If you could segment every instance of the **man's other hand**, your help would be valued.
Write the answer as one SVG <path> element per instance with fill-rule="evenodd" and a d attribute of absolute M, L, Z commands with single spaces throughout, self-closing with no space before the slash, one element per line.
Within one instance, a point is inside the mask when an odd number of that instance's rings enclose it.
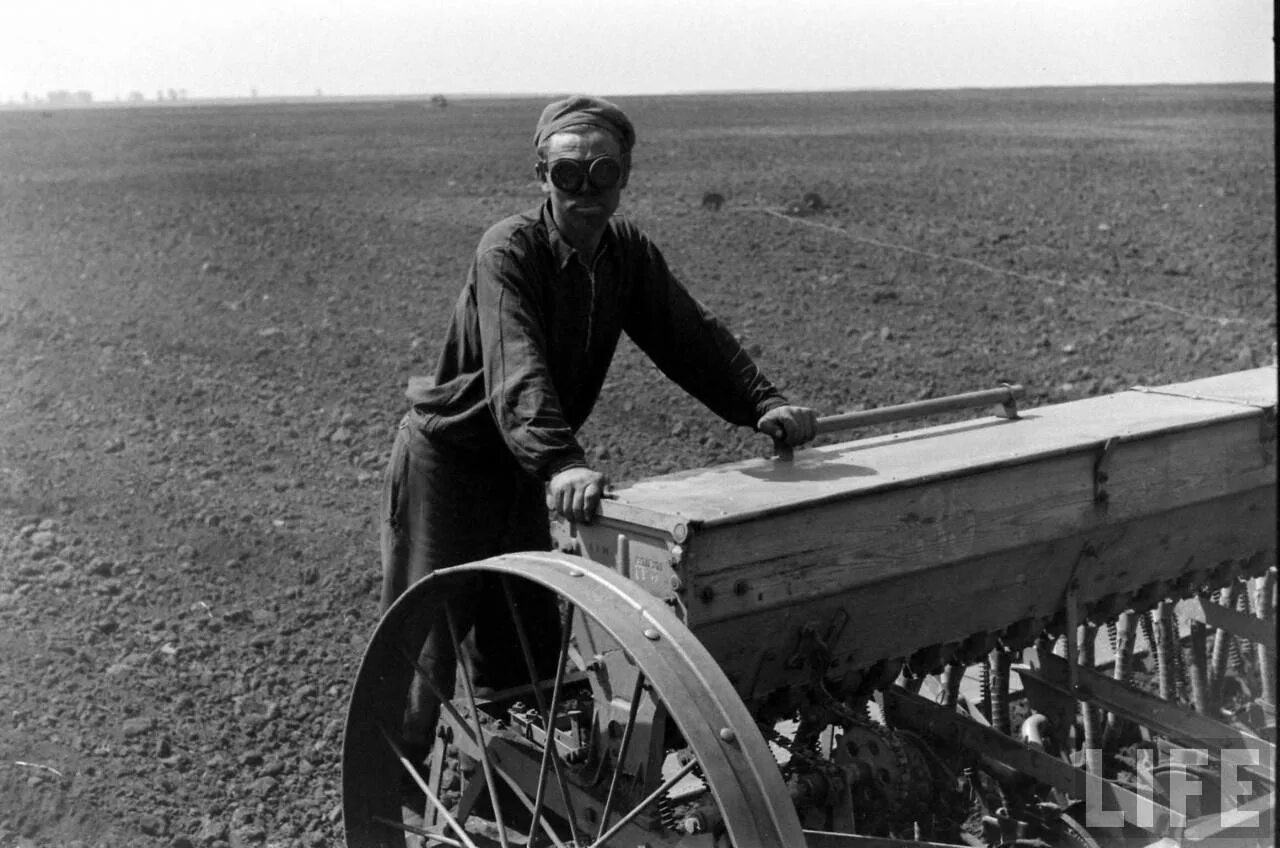
<path fill-rule="evenodd" d="M 589 523 L 595 515 L 608 483 L 606 476 L 587 467 L 572 467 L 561 471 L 552 476 L 548 484 L 547 499 L 547 507 L 558 512 L 567 519 L 581 523 Z"/>
<path fill-rule="evenodd" d="M 786 405 L 770 409 L 757 422 L 757 430 L 778 440 L 791 447 L 799 446 L 812 440 L 816 436 L 817 417 L 813 409 L 805 407 Z"/>

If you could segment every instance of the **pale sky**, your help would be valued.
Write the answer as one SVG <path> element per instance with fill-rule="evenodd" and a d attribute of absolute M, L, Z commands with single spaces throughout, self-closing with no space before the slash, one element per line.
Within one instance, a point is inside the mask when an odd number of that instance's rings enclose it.
<path fill-rule="evenodd" d="M 740 90 L 812 90 L 1274 81 L 1273 10 L 1271 0 L 622 0 L 606 4 L 583 0 L 0 0 L 0 103 L 61 89 L 91 91 L 99 103 L 140 91 L 150 100 L 158 89 L 185 89 L 190 97 L 263 96 L 435 94 L 547 94 L 583 90 L 607 95 Z"/>

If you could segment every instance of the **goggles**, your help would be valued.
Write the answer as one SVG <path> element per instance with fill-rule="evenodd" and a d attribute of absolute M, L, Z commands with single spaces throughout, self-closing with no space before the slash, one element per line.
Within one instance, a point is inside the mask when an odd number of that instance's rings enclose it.
<path fill-rule="evenodd" d="M 538 163 L 539 175 L 547 175 L 553 185 L 563 191 L 576 194 L 583 190 L 588 182 L 594 190 L 603 191 L 617 187 L 622 179 L 624 168 L 620 160 L 607 154 L 588 160 L 565 158 L 557 159 L 550 162 L 542 161 Z"/>

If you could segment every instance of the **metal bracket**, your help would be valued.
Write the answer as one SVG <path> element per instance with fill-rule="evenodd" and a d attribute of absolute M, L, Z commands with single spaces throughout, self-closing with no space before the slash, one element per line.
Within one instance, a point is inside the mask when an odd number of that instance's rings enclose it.
<path fill-rule="evenodd" d="M 1097 559 L 1097 552 L 1092 543 L 1085 543 L 1073 564 L 1069 575 L 1064 600 L 1066 631 L 1065 636 L 1066 658 L 1069 669 L 1069 683 L 1072 690 L 1078 697 L 1088 697 L 1088 692 L 1080 682 L 1079 667 L 1079 634 L 1080 626 L 1083 622 L 1079 572 L 1081 563 L 1087 558 Z"/>
<path fill-rule="evenodd" d="M 1101 447 L 1093 465 L 1093 500 L 1095 504 L 1105 507 L 1109 500 L 1109 493 L 1106 486 L 1109 479 L 1109 468 L 1111 456 L 1118 440 L 1115 436 L 1106 440 Z"/>
<path fill-rule="evenodd" d="M 828 651 L 833 651 L 838 642 L 840 637 L 849 621 L 849 615 L 845 609 L 839 608 L 835 612 L 829 625 L 825 638 L 825 642 L 828 647 Z"/>
<path fill-rule="evenodd" d="M 1277 428 L 1277 407 L 1268 407 L 1263 409 L 1259 436 L 1259 440 L 1264 460 L 1268 464 L 1275 462 L 1276 454 Z"/>
<path fill-rule="evenodd" d="M 614 567 L 617 572 L 623 576 L 629 578 L 631 577 L 629 542 L 629 537 L 623 533 L 619 533 L 616 538 L 615 549 L 615 558 Z"/>
<path fill-rule="evenodd" d="M 1008 419 L 1018 419 L 1017 398 L 1021 391 L 1021 387 L 1005 382 L 1000 385 L 1009 392 L 1008 397 L 1001 401 L 1001 406 L 1000 411 L 996 413 L 1000 417 Z"/>
<path fill-rule="evenodd" d="M 789 463 L 794 460 L 794 451 L 792 447 L 786 443 L 784 439 L 777 438 L 773 438 L 772 453 L 772 458 L 778 461 Z"/>
<path fill-rule="evenodd" d="M 1078 696 L 1087 697 L 1087 692 L 1082 691 L 1079 675 L 1079 639 L 1081 621 L 1079 591 L 1079 580 L 1074 576 L 1068 585 L 1066 593 L 1066 650 L 1069 667 L 1069 681 L 1072 692 Z"/>
<path fill-rule="evenodd" d="M 795 650 L 784 663 L 785 668 L 800 669 L 807 664 L 811 683 L 816 685 L 821 682 L 830 664 L 831 656 L 830 646 L 818 632 L 817 622 L 803 625 L 800 629 Z"/>

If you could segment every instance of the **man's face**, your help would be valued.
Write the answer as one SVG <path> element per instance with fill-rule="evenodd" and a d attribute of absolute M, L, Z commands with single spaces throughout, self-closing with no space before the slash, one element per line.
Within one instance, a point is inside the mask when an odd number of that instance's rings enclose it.
<path fill-rule="evenodd" d="M 578 192 L 567 192 L 553 185 L 548 174 L 542 176 L 542 190 L 549 196 L 557 225 L 571 237 L 580 234 L 601 232 L 620 204 L 621 192 L 626 180 L 626 175 L 614 188 L 601 190 L 586 181 Z M 620 143 L 608 132 L 592 127 L 582 127 L 558 133 L 548 138 L 545 158 L 547 162 L 568 158 L 585 163 L 597 157 L 606 155 L 622 159 Z"/>

